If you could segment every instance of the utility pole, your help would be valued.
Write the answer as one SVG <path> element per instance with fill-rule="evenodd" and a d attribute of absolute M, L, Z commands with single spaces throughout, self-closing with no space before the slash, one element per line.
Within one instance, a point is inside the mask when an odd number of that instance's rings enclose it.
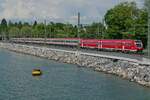
<path fill-rule="evenodd" d="M 78 32 L 77 36 L 80 40 L 80 33 L 79 35 L 80 31 L 80 13 L 78 11 Z"/>
<path fill-rule="evenodd" d="M 101 23 L 99 21 L 98 26 L 98 39 L 101 33 L 100 32 L 100 25 Z"/>
<path fill-rule="evenodd" d="M 97 24 L 97 36 L 98 38 L 102 36 L 100 35 L 102 30 L 100 31 L 101 24 L 100 20 Z"/>
<path fill-rule="evenodd" d="M 102 18 L 102 27 L 101 38 L 102 40 L 103 36 L 105 28 L 105 20 L 106 19 Z"/>
<path fill-rule="evenodd" d="M 147 45 L 148 55 L 149 60 L 150 58 L 150 0 L 147 0 L 148 8 L 148 40 Z"/>
<path fill-rule="evenodd" d="M 78 47 L 78 51 L 80 47 L 80 13 L 78 11 L 78 22 L 77 33 L 77 37 L 79 40 Z"/>
<path fill-rule="evenodd" d="M 47 38 L 46 34 L 47 36 L 46 27 L 46 20 L 44 20 L 44 32 L 45 44 L 46 46 L 46 36 Z"/>
<path fill-rule="evenodd" d="M 44 30 L 45 36 L 44 36 L 46 39 L 46 20 L 44 20 Z"/>
<path fill-rule="evenodd" d="M 75 56 L 76 54 L 77 62 L 76 63 L 81 60 L 79 60 L 80 54 L 79 55 L 80 45 L 80 13 L 78 11 L 78 19 L 77 32 L 78 43 L 76 52 Z"/>

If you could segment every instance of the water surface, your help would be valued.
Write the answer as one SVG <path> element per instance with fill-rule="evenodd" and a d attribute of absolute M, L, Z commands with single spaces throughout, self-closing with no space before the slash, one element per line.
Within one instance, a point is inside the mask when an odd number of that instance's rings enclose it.
<path fill-rule="evenodd" d="M 0 49 L 0 100 L 150 100 L 150 88 L 146 88 L 138 85 L 135 83 L 130 82 L 126 80 L 122 80 L 121 78 L 114 76 L 98 72 L 95 72 L 90 69 L 84 68 L 80 68 L 75 65 L 60 63 L 28 55 L 20 54 L 12 52 L 2 49 Z M 43 75 L 39 77 L 33 77 L 31 73 L 33 68 L 39 68 L 43 71 Z"/>

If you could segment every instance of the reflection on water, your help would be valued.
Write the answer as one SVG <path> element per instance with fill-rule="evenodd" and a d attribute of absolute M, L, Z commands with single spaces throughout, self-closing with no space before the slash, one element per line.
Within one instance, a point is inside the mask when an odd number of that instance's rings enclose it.
<path fill-rule="evenodd" d="M 74 65 L 66 64 L 39 58 L 27 55 L 19 54 L 1 49 L 0 50 L 0 69 L 1 67 L 0 74 L 0 100 L 150 100 L 150 90 L 149 88 L 145 88 L 134 83 L 128 82 L 127 80 L 123 80 L 115 76 L 107 75 L 103 73 L 95 72 L 89 69 L 84 68 L 80 68 Z M 36 69 L 34 68 L 39 68 L 43 71 L 43 75 L 34 77 L 32 75 L 32 69 Z"/>

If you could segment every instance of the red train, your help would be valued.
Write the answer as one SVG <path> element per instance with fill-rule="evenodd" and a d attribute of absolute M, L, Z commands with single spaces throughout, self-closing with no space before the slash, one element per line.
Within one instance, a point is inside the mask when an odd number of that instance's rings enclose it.
<path fill-rule="evenodd" d="M 12 38 L 11 41 L 16 42 L 34 43 L 38 43 L 43 44 L 43 43 L 50 44 L 58 45 L 71 46 L 80 46 L 82 48 L 90 48 L 101 49 L 99 50 L 104 49 L 111 50 L 126 51 L 130 51 L 135 52 L 142 51 L 143 49 L 143 45 L 141 41 L 139 40 L 122 39 L 115 39 L 117 40 L 109 39 L 86 39 L 70 38 L 46 38 L 48 39 L 40 38 Z"/>

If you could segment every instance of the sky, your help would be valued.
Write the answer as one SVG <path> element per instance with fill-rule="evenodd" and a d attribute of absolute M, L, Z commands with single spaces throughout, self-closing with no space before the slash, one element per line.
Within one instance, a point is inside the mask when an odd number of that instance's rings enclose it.
<path fill-rule="evenodd" d="M 62 22 L 69 23 L 77 24 L 77 13 L 80 12 L 81 16 L 81 23 L 86 24 L 99 21 L 102 21 L 103 17 L 107 11 L 116 5 L 120 2 L 125 1 L 133 1 L 137 2 L 138 6 L 141 7 L 142 7 L 143 3 L 144 0 L 0 0 L 0 21 L 2 18 L 6 18 L 8 20 L 13 20 L 18 21 L 16 20 L 31 21 L 35 20 L 39 21 L 43 21 L 45 19 L 48 21 L 58 22 Z"/>

